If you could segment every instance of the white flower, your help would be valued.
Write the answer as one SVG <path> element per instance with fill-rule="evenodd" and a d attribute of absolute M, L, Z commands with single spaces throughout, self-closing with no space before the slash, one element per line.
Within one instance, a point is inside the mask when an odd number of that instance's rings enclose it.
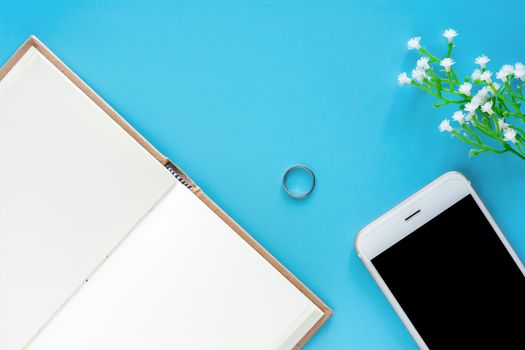
<path fill-rule="evenodd" d="M 491 83 L 491 79 L 492 73 L 488 70 L 481 73 L 479 79 L 486 82 L 487 83 Z"/>
<path fill-rule="evenodd" d="M 514 72 L 514 68 L 510 65 L 505 65 L 497 72 L 496 77 L 500 80 L 504 82 L 506 82 L 508 76 L 513 74 Z"/>
<path fill-rule="evenodd" d="M 453 38 L 454 38 L 459 35 L 458 34 L 454 29 L 447 29 L 443 32 L 443 36 L 448 39 L 448 42 L 451 43 L 452 43 Z"/>
<path fill-rule="evenodd" d="M 486 68 L 486 64 L 490 61 L 490 58 L 489 58 L 483 54 L 482 56 L 476 58 L 475 61 L 476 64 L 480 65 L 481 69 L 485 69 Z"/>
<path fill-rule="evenodd" d="M 475 97 L 480 97 L 482 101 L 483 100 L 486 98 L 491 90 L 488 86 L 486 86 L 479 90 Z"/>
<path fill-rule="evenodd" d="M 471 102 L 470 102 L 472 106 L 476 106 L 476 108 L 480 106 L 480 105 L 484 103 L 485 96 L 481 95 L 479 93 L 472 97 Z"/>
<path fill-rule="evenodd" d="M 420 43 L 421 37 L 413 37 L 408 41 L 407 46 L 409 50 L 415 49 L 419 50 L 421 47 Z"/>
<path fill-rule="evenodd" d="M 429 59 L 428 57 L 424 56 L 417 60 L 417 67 L 422 69 L 425 70 L 429 69 L 430 67 L 428 63 Z"/>
<path fill-rule="evenodd" d="M 511 128 L 505 128 L 503 131 L 504 141 L 509 141 L 513 143 L 515 143 L 517 142 L 516 137 L 517 133 L 516 130 L 515 130 Z"/>
<path fill-rule="evenodd" d="M 447 119 L 445 119 L 440 123 L 439 128 L 440 132 L 444 132 L 445 131 L 449 132 L 453 131 L 453 129 L 450 124 L 450 121 Z"/>
<path fill-rule="evenodd" d="M 505 72 L 500 70 L 500 71 L 497 72 L 496 77 L 498 79 L 502 81 L 503 82 L 507 82 L 507 79 L 508 73 Z"/>
<path fill-rule="evenodd" d="M 514 73 L 514 67 L 511 65 L 505 64 L 507 65 L 502 66 L 500 70 L 505 72 L 509 74 L 509 75 Z"/>
<path fill-rule="evenodd" d="M 506 123 L 504 119 L 505 118 L 502 118 L 498 119 L 498 125 L 501 130 L 505 129 L 509 127 L 509 124 Z"/>
<path fill-rule="evenodd" d="M 478 107 L 484 103 L 485 103 L 488 97 L 489 91 L 490 90 L 489 88 L 485 86 L 485 87 L 481 89 L 477 92 L 475 96 L 472 97 L 471 101 L 472 105 L 474 105 Z"/>
<path fill-rule="evenodd" d="M 470 122 L 472 119 L 475 113 L 474 112 L 471 112 L 467 113 L 467 114 L 464 119 L 466 123 L 467 122 Z"/>
<path fill-rule="evenodd" d="M 424 70 L 416 67 L 416 68 L 412 70 L 412 78 L 421 83 L 422 82 L 423 82 L 426 77 L 427 79 L 427 76 Z"/>
<path fill-rule="evenodd" d="M 470 103 L 466 103 L 464 107 L 464 110 L 468 112 L 469 114 L 474 113 L 479 106 L 479 104 L 474 102 L 468 102 Z"/>
<path fill-rule="evenodd" d="M 471 94 L 472 84 L 467 82 L 465 82 L 459 86 L 458 91 L 462 94 L 467 95 L 465 96 L 470 96 Z"/>
<path fill-rule="evenodd" d="M 525 81 L 525 69 L 523 70 L 515 70 L 515 77 L 520 80 Z"/>
<path fill-rule="evenodd" d="M 481 71 L 478 69 L 476 69 L 472 74 L 472 80 L 478 80 L 480 79 Z"/>
<path fill-rule="evenodd" d="M 463 124 L 465 120 L 465 116 L 464 113 L 460 111 L 456 111 L 453 115 L 452 118 L 457 122 L 462 125 Z"/>
<path fill-rule="evenodd" d="M 492 109 L 493 102 L 492 101 L 488 101 L 481 106 L 481 110 L 484 112 L 490 114 L 488 115 L 493 115 L 494 113 Z"/>
<path fill-rule="evenodd" d="M 455 64 L 454 60 L 451 58 L 444 58 L 440 63 L 441 66 L 444 67 L 446 72 L 450 72 L 450 69 L 453 64 Z"/>
<path fill-rule="evenodd" d="M 522 65 L 524 64 L 518 62 L 518 63 L 515 64 L 514 74 L 517 79 L 521 79 L 519 80 L 525 81 L 525 65 Z"/>
<path fill-rule="evenodd" d="M 409 78 L 405 72 L 398 74 L 397 80 L 399 85 L 402 86 L 406 84 L 410 84 L 411 83 L 411 79 Z"/>

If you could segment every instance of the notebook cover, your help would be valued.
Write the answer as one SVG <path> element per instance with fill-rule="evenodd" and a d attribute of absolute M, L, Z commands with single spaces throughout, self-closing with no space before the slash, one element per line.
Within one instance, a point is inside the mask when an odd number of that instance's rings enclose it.
<path fill-rule="evenodd" d="M 179 175 L 179 181 L 183 182 L 189 189 L 259 254 L 266 260 L 320 309 L 321 309 L 324 315 L 317 323 L 301 340 L 293 349 L 301 349 L 329 318 L 333 314 L 332 310 L 280 263 L 239 225 L 230 217 L 203 192 L 183 171 L 157 150 L 130 125 L 111 107 L 86 84 L 42 43 L 35 36 L 31 36 L 15 53 L 0 70 L 0 81 L 28 50 L 32 47 L 36 49 L 69 79 L 111 118 L 129 134 L 143 147 L 150 153 L 164 166 L 171 167 L 173 171 Z"/>

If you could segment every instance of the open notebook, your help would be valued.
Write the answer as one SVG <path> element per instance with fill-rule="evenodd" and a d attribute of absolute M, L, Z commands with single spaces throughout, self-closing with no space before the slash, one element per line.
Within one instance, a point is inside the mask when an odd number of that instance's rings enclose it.
<path fill-rule="evenodd" d="M 32 36 L 0 70 L 0 349 L 7 350 L 222 349 L 299 349 L 331 315 L 330 309 L 292 275 L 207 197 L 197 185 L 146 141 L 39 41 Z"/>

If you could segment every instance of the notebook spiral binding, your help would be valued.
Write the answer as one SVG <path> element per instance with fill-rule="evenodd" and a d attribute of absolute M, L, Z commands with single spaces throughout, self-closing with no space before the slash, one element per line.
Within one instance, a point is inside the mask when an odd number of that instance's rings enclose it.
<path fill-rule="evenodd" d="M 192 189 L 193 187 L 193 186 L 185 181 L 170 165 L 166 165 L 166 167 L 171 174 L 180 182 L 186 187 L 189 189 Z"/>

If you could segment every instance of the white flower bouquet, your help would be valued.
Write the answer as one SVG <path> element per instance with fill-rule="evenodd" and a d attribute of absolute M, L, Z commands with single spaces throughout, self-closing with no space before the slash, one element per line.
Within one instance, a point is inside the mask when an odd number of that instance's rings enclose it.
<path fill-rule="evenodd" d="M 398 75 L 398 85 L 411 85 L 435 97 L 438 101 L 434 103 L 435 108 L 453 104 L 458 106 L 459 110 L 453 113 L 451 117 L 443 120 L 439 125 L 439 131 L 447 132 L 471 146 L 470 155 L 476 155 L 486 152 L 503 153 L 510 152 L 525 161 L 525 131 L 518 126 L 525 122 L 525 114 L 521 110 L 521 106 L 525 99 L 523 93 L 525 78 L 525 65 L 521 63 L 502 66 L 495 76 L 499 82 L 493 81 L 493 73 L 486 68 L 490 60 L 485 54 L 475 59 L 475 63 L 480 67 L 475 69 L 471 76 L 460 81 L 452 67 L 455 63 L 451 56 L 454 45 L 453 40 L 458 34 L 454 29 L 446 29 L 443 34 L 447 41 L 447 51 L 445 57 L 441 59 L 427 51 L 421 44 L 421 37 L 414 37 L 408 41 L 408 50 L 418 50 L 422 56 L 417 60 L 416 67 L 412 70 L 410 78 L 405 72 Z"/>

